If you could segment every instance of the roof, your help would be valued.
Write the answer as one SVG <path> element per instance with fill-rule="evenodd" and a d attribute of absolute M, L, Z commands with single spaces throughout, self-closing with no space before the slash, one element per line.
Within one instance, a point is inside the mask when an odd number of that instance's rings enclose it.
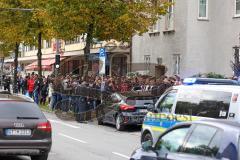
<path fill-rule="evenodd" d="M 206 119 L 202 120 L 196 121 L 191 121 L 187 122 L 179 123 L 179 125 L 196 124 L 200 124 L 214 126 L 221 129 L 226 130 L 229 128 L 227 127 L 231 127 L 238 130 L 239 132 L 240 127 L 240 123 L 239 123 L 235 121 L 227 120 L 211 119 Z"/>
<path fill-rule="evenodd" d="M 208 90 L 217 91 L 230 92 L 234 92 L 239 93 L 240 91 L 240 86 L 228 85 L 182 85 L 178 86 L 174 86 L 173 89 L 195 89 Z"/>
<path fill-rule="evenodd" d="M 224 85 L 239 85 L 239 82 L 235 80 L 228 79 L 224 79 L 208 78 L 185 78 L 183 83 L 186 84 L 210 84 L 215 85 L 213 84 Z"/>
<path fill-rule="evenodd" d="M 32 98 L 22 95 L 12 94 L 0 94 L 0 101 L 12 101 L 27 102 L 33 102 Z"/>

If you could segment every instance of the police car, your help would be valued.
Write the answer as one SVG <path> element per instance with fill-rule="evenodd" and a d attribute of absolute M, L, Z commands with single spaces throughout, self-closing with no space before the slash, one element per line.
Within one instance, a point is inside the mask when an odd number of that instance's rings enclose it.
<path fill-rule="evenodd" d="M 224 79 L 208 78 L 185 78 L 183 82 L 184 85 L 188 85 L 201 84 L 218 85 L 240 85 L 238 81 L 229 79 Z"/>
<path fill-rule="evenodd" d="M 150 109 L 143 122 L 141 138 L 141 142 L 149 141 L 149 140 L 155 143 L 162 132 L 171 127 L 177 123 L 182 122 L 199 120 L 206 119 L 228 119 L 240 122 L 240 86 L 226 85 L 184 85 L 180 86 L 175 86 L 166 91 L 159 99 L 155 105 Z"/>

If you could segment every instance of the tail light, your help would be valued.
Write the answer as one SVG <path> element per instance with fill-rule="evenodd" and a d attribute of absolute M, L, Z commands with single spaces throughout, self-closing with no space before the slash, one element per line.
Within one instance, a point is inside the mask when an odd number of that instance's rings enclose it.
<path fill-rule="evenodd" d="M 52 130 L 52 129 L 51 125 L 49 121 L 42 123 L 40 123 L 38 124 L 37 129 L 45 132 L 51 132 Z"/>
<path fill-rule="evenodd" d="M 137 109 L 133 106 L 125 105 L 121 105 L 120 108 L 121 111 L 135 111 Z"/>

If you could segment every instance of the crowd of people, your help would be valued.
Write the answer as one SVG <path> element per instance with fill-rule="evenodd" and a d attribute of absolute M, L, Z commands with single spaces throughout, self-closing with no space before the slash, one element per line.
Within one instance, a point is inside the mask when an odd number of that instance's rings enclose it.
<path fill-rule="evenodd" d="M 69 99 L 71 97 L 77 98 L 87 102 L 92 101 L 91 106 L 96 107 L 97 103 L 100 103 L 100 92 L 111 93 L 117 92 L 123 94 L 127 92 L 146 92 L 155 96 L 159 96 L 168 88 L 172 86 L 181 84 L 181 80 L 179 76 L 175 75 L 170 77 L 164 76 L 157 78 L 149 76 L 137 76 L 129 77 L 123 76 L 119 77 L 103 76 L 105 77 L 95 76 L 90 76 L 85 78 L 74 75 L 66 74 L 68 75 L 60 75 L 56 76 L 52 75 L 45 77 L 39 77 L 37 74 L 33 73 L 26 76 L 27 77 L 18 76 L 17 84 L 18 92 L 33 98 L 36 103 L 44 105 L 48 104 L 51 109 L 54 110 L 57 103 L 58 102 L 65 99 Z M 4 80 L 4 89 L 10 90 L 10 80 L 7 76 Z M 88 102 L 84 104 L 89 104 Z"/>

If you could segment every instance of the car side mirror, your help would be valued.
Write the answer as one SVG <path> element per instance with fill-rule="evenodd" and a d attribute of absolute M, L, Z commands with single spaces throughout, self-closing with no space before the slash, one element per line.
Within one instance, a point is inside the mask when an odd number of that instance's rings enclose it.
<path fill-rule="evenodd" d="M 146 141 L 142 143 L 142 148 L 144 151 L 148 151 L 153 150 L 152 144 L 153 145 L 152 141 Z"/>
<path fill-rule="evenodd" d="M 153 104 L 149 104 L 147 108 L 149 112 L 158 113 L 157 109 L 155 109 L 155 105 Z"/>

